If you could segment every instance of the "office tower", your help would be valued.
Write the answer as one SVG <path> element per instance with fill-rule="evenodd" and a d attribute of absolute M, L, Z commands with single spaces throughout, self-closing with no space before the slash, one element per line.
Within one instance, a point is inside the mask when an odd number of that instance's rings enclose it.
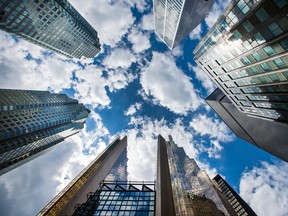
<path fill-rule="evenodd" d="M 256 216 L 255 212 L 254 212 L 248 204 L 241 198 L 227 182 L 218 174 L 213 178 L 213 182 L 216 187 L 226 198 L 229 201 L 230 205 L 231 206 L 232 206 L 235 212 L 234 216 L 235 215 L 248 216 Z"/>
<path fill-rule="evenodd" d="M 127 136 L 122 139 L 118 137 L 93 161 L 79 174 L 46 206 L 42 210 L 38 215 L 71 215 L 75 216 L 90 215 L 148 215 L 154 215 L 155 207 L 155 182 L 132 181 L 127 181 Z"/>
<path fill-rule="evenodd" d="M 283 0 L 261 0 L 257 1 L 251 0 L 237 0 L 230 3 L 223 14 L 196 48 L 194 52 L 195 56 L 195 60 L 203 70 L 212 79 L 235 106 L 242 112 L 258 118 L 288 122 L 288 74 L 287 70 L 288 62 L 288 39 L 287 34 L 288 24 L 288 2 Z"/>
<path fill-rule="evenodd" d="M 262 119 L 252 117 L 244 113 L 240 112 L 237 108 L 220 89 L 217 88 L 214 92 L 209 95 L 206 100 L 207 104 L 217 113 L 226 124 L 235 134 L 235 135 L 248 142 L 274 155 L 287 162 L 288 162 L 288 148 L 287 143 L 288 125 L 284 123 L 275 121 L 270 121 Z"/>
<path fill-rule="evenodd" d="M 215 1 L 216 0 L 185 0 L 181 1 L 173 0 L 153 0 L 154 21 L 155 27 L 155 32 L 158 36 L 171 50 L 180 43 L 181 40 L 191 32 L 194 28 L 198 26 L 201 22 L 208 14 L 210 9 Z"/>
<path fill-rule="evenodd" d="M 0 0 L 0 29 L 6 31 L 40 46 L 57 52 L 65 56 L 70 57 L 80 58 L 84 57 L 89 58 L 93 58 L 100 50 L 100 45 L 96 30 L 78 13 L 78 11 L 66 0 L 13 0 Z"/>
<path fill-rule="evenodd" d="M 189 215 L 230 215 L 230 214 L 222 202 L 215 189 L 212 182 L 205 171 L 200 170 L 194 159 L 189 158 L 182 147 L 178 147 L 173 141 L 171 136 L 169 136 L 169 141 L 166 142 L 164 138 L 159 135 L 158 140 L 157 165 L 156 194 L 156 214 L 165 216 L 174 215 L 182 215 L 180 216 Z"/>
<path fill-rule="evenodd" d="M 46 91 L 14 90 L 4 89 L 0 89 L 0 175 L 5 173 L 35 158 L 51 149 L 51 147 L 61 142 L 66 138 L 79 132 L 82 128 L 90 110 L 86 109 L 82 104 L 78 104 L 78 100 L 70 99 L 66 94 L 53 94 Z"/>

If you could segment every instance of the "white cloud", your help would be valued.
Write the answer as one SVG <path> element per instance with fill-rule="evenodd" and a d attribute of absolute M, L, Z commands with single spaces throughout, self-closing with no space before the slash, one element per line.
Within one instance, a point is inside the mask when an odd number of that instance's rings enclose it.
<path fill-rule="evenodd" d="M 8 34 L 0 31 L 0 65 L 1 69 L 0 73 L 1 77 L 0 82 L 0 88 L 46 90 L 50 88 L 57 92 L 64 88 L 70 88 L 72 72 L 80 67 L 77 64 L 71 60 L 67 61 L 63 57 L 56 54 L 51 56 L 44 55 L 43 53 L 44 49 L 23 40 L 17 42 Z"/>
<path fill-rule="evenodd" d="M 151 31 L 155 30 L 154 29 L 154 20 L 153 13 L 149 13 L 149 14 L 144 15 L 142 18 L 140 26 L 141 26 L 141 29 Z"/>
<path fill-rule="evenodd" d="M 95 113 L 91 111 L 90 116 L 95 122 L 95 128 L 91 131 L 87 132 L 85 126 L 79 134 L 75 135 L 56 145 L 52 150 L 37 158 L 15 169 L 0 177 L 0 189 L 1 197 L 6 202 L 0 202 L 1 214 L 7 216 L 20 215 L 24 216 L 35 215 L 61 190 L 85 167 L 105 148 L 106 144 L 103 140 L 109 133 L 107 129 L 103 126 L 101 118 Z M 84 150 L 88 154 L 81 154 Z"/>
<path fill-rule="evenodd" d="M 127 110 L 127 111 L 124 112 L 124 114 L 128 116 L 129 115 L 133 115 L 139 110 L 142 108 L 142 104 L 137 102 L 136 103 L 130 106 Z"/>
<path fill-rule="evenodd" d="M 151 46 L 150 39 L 149 41 L 150 34 L 144 33 L 140 31 L 142 30 L 136 29 L 134 28 L 128 36 L 128 40 L 132 43 L 132 48 L 135 53 L 139 53 L 144 51 L 150 48 Z"/>
<path fill-rule="evenodd" d="M 288 164 L 284 162 L 274 163 L 276 164 L 270 164 L 266 162 L 262 162 L 260 167 L 254 167 L 252 170 L 246 171 L 243 174 L 240 181 L 240 194 L 243 199 L 248 202 L 254 211 L 259 215 L 279 216 L 283 216 L 287 215 L 288 209 L 288 193 L 287 195 L 288 187 L 287 181 L 288 177 Z"/>
<path fill-rule="evenodd" d="M 96 2 L 92 0 L 86 0 L 84 5 L 82 1 L 74 0 L 69 1 L 76 9 L 95 29 L 98 33 L 99 39 L 100 39 L 100 43 L 109 45 L 112 47 L 114 47 L 128 31 L 128 30 L 133 24 L 135 19 L 133 16 L 129 6 L 124 2 L 118 1 L 114 1 L 100 0 Z M 143 7 L 139 2 L 136 7 Z"/>
<path fill-rule="evenodd" d="M 153 96 L 158 103 L 176 113 L 181 114 L 187 114 L 188 111 L 194 111 L 203 103 L 196 93 L 194 88 L 191 82 L 189 77 L 184 74 L 176 65 L 172 57 L 166 55 L 161 53 L 153 52 L 153 56 L 151 61 L 148 67 L 144 68 L 141 75 L 140 81 L 144 90 L 147 95 Z"/>
<path fill-rule="evenodd" d="M 146 0 L 124 0 L 124 2 L 125 2 L 131 7 L 136 7 L 139 12 L 143 12 L 147 9 L 148 5 Z"/>
<path fill-rule="evenodd" d="M 201 23 L 194 29 L 193 30 L 189 35 L 190 39 L 195 40 L 200 40 L 201 38 L 202 31 L 202 27 Z"/>
<path fill-rule="evenodd" d="M 109 88 L 109 91 L 112 92 L 122 89 L 128 86 L 130 82 L 131 82 L 137 78 L 137 75 L 133 75 L 133 74 L 128 72 L 127 70 L 118 68 L 119 69 L 110 69 L 108 72 L 108 77 L 106 81 Z"/>
<path fill-rule="evenodd" d="M 230 1 L 231 0 L 222 0 L 219 2 L 215 2 L 211 10 L 205 19 L 206 25 L 207 23 L 208 28 L 211 28 L 223 12 L 226 7 Z"/>
<path fill-rule="evenodd" d="M 176 57 L 180 57 L 183 56 L 183 49 L 182 44 L 181 46 L 180 44 L 176 46 L 172 51 L 172 55 Z"/>
<path fill-rule="evenodd" d="M 119 67 L 122 68 L 129 68 L 133 62 L 136 62 L 136 58 L 130 50 L 122 48 L 117 48 L 113 50 L 112 50 L 110 55 L 106 57 L 103 61 L 103 64 L 107 66 L 109 68 L 115 68 L 115 69 Z"/>
<path fill-rule="evenodd" d="M 229 142 L 233 140 L 234 139 L 234 135 L 230 132 L 229 128 L 222 122 L 214 118 L 201 114 L 197 114 L 197 115 L 193 117 L 192 121 L 190 121 L 189 125 L 195 131 L 197 135 L 204 136 L 209 136 L 210 144 L 209 148 L 201 144 L 197 147 L 203 152 L 207 152 L 209 157 L 212 158 L 220 158 L 220 153 L 223 148 L 220 144 L 220 142 Z"/>
<path fill-rule="evenodd" d="M 199 66 L 194 66 L 189 63 L 188 64 L 189 69 L 195 73 L 195 77 L 200 81 L 201 81 L 202 85 L 207 91 L 207 95 L 208 95 L 213 92 L 216 88 L 216 86 L 212 80 L 208 76 Z"/>
<path fill-rule="evenodd" d="M 75 98 L 76 98 L 81 102 L 85 104 L 89 104 L 95 107 L 99 104 L 102 106 L 108 106 L 110 103 L 110 99 L 107 95 L 107 93 L 105 89 L 106 84 L 107 86 L 106 80 L 102 75 L 102 70 L 94 65 L 89 65 L 84 69 L 76 71 L 76 73 L 75 74 L 78 80 L 77 81 L 73 81 L 73 87 L 76 92 L 75 94 Z"/>

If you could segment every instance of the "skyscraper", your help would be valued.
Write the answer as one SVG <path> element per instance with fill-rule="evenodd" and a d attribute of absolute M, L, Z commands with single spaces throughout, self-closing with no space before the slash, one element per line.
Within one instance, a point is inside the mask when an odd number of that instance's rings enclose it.
<path fill-rule="evenodd" d="M 154 182 L 127 182 L 127 170 L 124 165 L 127 161 L 127 136 L 122 139 L 118 137 L 93 161 L 81 172 L 46 206 L 42 210 L 38 215 L 126 215 L 130 213 L 133 215 L 155 215 L 149 213 L 154 213 L 155 201 L 155 193 Z M 112 180 L 111 182 L 111 176 L 114 176 Z M 123 174 L 118 175 L 119 172 Z"/>
<path fill-rule="evenodd" d="M 47 91 L 13 90 L 5 89 L 0 89 L 0 175 L 5 173 L 29 161 L 51 149 L 51 147 L 61 142 L 66 138 L 79 132 L 82 128 L 90 110 L 86 109 L 82 104 L 78 104 L 78 100 L 70 99 L 66 94 L 52 94 Z"/>
<path fill-rule="evenodd" d="M 57 52 L 68 57 L 83 58 L 81 57 L 93 58 L 100 50 L 100 45 L 96 30 L 78 13 L 78 11 L 66 0 L 13 0 L 0 0 L 0 29 L 6 31 L 40 46 Z"/>
<path fill-rule="evenodd" d="M 162 41 L 171 49 L 178 45 L 182 39 L 190 33 L 194 28 L 198 26 L 201 22 L 208 14 L 210 9 L 215 1 L 216 0 L 185 0 L 181 1 L 173 0 L 153 0 L 154 20 L 155 28 L 155 32 Z"/>
<path fill-rule="evenodd" d="M 212 215 L 216 216 L 231 215 L 235 215 L 234 209 L 220 189 L 217 190 L 205 171 L 199 169 L 195 161 L 186 155 L 184 149 L 177 146 L 170 135 L 168 143 L 163 137 L 159 135 L 158 140 L 157 163 L 156 186 L 154 181 L 141 181 L 141 179 L 131 182 L 126 180 L 127 170 L 123 166 L 127 160 L 127 137 L 115 139 L 107 148 L 64 189 L 47 205 L 40 211 L 39 216 L 48 215 L 71 215 L 75 216 L 90 215 L 112 215 L 173 216 L 177 215 L 202 216 Z M 115 174 L 120 171 L 121 175 Z M 111 175 L 114 176 L 111 182 Z"/>
<path fill-rule="evenodd" d="M 288 64 L 288 39 L 287 35 L 288 25 L 288 19 L 287 15 L 288 9 L 288 2 L 284 0 L 261 0 L 257 1 L 251 0 L 235 0 L 230 3 L 223 14 L 199 44 L 194 51 L 196 61 L 207 75 L 212 79 L 235 106 L 242 112 L 258 118 L 281 121 L 288 124 L 288 74 L 287 70 Z"/>
<path fill-rule="evenodd" d="M 178 147 L 174 142 L 171 136 L 169 136 L 169 141 L 165 141 L 163 137 L 159 135 L 158 140 L 157 166 L 156 193 L 156 212 L 160 215 L 177 215 L 181 216 L 188 215 L 230 215 L 217 193 L 207 173 L 199 168 L 194 159 L 189 158 L 182 147 Z"/>
<path fill-rule="evenodd" d="M 248 216 L 256 216 L 255 212 L 251 209 L 251 208 L 234 190 L 219 174 L 213 178 L 213 182 L 216 187 L 226 198 L 229 201 L 230 205 L 231 206 L 232 206 L 235 212 L 234 216 L 235 215 Z"/>
<path fill-rule="evenodd" d="M 237 108 L 220 89 L 217 88 L 214 92 L 209 95 L 206 99 L 207 104 L 217 113 L 226 124 L 235 134 L 235 135 L 248 142 L 274 155 L 287 162 L 288 162 L 288 148 L 287 143 L 288 125 L 284 123 L 275 121 L 269 121 L 262 119 L 252 117 L 244 113 L 239 111 Z"/>

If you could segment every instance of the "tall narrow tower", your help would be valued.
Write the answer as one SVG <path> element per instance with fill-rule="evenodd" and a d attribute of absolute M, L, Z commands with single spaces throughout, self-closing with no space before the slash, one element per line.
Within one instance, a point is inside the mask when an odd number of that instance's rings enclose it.
<path fill-rule="evenodd" d="M 43 47 L 57 52 L 68 57 L 83 58 L 81 57 L 92 58 L 100 51 L 100 45 L 97 33 L 95 30 L 78 12 L 67 0 L 0 0 L 0 29 L 16 35 L 26 40 Z"/>
<path fill-rule="evenodd" d="M 4 89 L 0 89 L 0 175 L 5 173 L 35 158 L 51 149 L 51 147 L 61 142 L 66 138 L 79 132 L 83 127 L 86 119 L 90 111 L 83 106 L 83 104 L 78 104 L 78 101 L 70 98 L 64 94 L 52 94 L 47 91 L 14 90 Z"/>
<path fill-rule="evenodd" d="M 182 39 L 190 33 L 194 28 L 198 26 L 201 22 L 208 14 L 215 0 L 181 0 L 183 1 L 175 0 L 153 0 L 154 20 L 155 28 L 155 32 L 158 36 L 171 50 L 180 43 Z"/>

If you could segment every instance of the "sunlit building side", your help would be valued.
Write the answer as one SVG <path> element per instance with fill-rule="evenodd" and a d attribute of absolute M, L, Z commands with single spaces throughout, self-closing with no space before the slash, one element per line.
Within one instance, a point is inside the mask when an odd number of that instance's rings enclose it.
<path fill-rule="evenodd" d="M 285 122 L 288 123 L 288 34 L 288 1 L 284 0 L 233 0 L 228 6 L 223 14 L 199 44 L 194 51 L 195 57 L 194 59 L 203 70 L 217 85 L 235 106 L 242 112 L 254 117 Z"/>
<path fill-rule="evenodd" d="M 180 0 L 182 1 L 174 0 L 153 0 L 153 9 L 154 15 L 155 33 L 171 50 L 181 42 L 183 38 L 187 36 L 190 32 L 200 24 L 202 20 L 206 18 L 215 0 Z"/>

